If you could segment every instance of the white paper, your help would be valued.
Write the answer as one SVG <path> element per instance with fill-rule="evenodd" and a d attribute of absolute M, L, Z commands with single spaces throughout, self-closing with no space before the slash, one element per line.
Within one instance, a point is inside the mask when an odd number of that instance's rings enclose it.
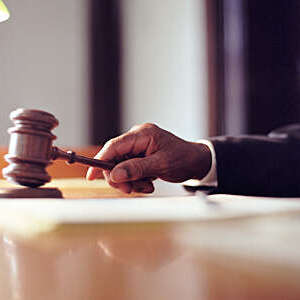
<path fill-rule="evenodd" d="M 71 200 L 67 199 L 2 199 L 0 202 L 0 221 L 5 216 L 26 216 L 35 220 L 41 220 L 57 224 L 64 223 L 87 223 L 130 222 L 169 221 L 204 221 L 214 219 L 230 218 L 237 217 L 261 214 L 268 214 L 278 212 L 300 209 L 300 199 L 282 199 L 251 197 L 244 197 L 225 195 L 216 195 L 207 197 L 203 194 L 198 194 L 194 196 L 170 197 L 148 197 L 140 198 L 96 199 Z"/>

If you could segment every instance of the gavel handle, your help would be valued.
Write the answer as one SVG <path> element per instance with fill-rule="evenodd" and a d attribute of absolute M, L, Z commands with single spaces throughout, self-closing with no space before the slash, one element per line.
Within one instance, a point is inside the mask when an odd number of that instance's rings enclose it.
<path fill-rule="evenodd" d="M 98 167 L 103 169 L 106 170 L 112 170 L 115 165 L 114 163 L 102 161 L 102 160 L 88 158 L 83 156 L 79 155 L 72 151 L 68 151 L 66 152 L 62 150 L 57 147 L 52 147 L 52 150 L 51 157 L 53 160 L 60 159 L 67 161 L 70 164 L 75 163 L 75 162 L 94 167 Z"/>

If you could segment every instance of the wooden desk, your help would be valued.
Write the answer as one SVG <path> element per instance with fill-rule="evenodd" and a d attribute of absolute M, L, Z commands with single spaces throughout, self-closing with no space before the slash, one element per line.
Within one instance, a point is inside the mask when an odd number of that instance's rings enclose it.
<path fill-rule="evenodd" d="M 64 198 L 69 199 L 74 198 L 78 199 L 99 198 L 128 198 L 145 196 L 145 195 L 136 193 L 126 194 L 116 189 L 110 187 L 105 181 L 101 179 L 92 181 L 88 181 L 83 178 L 60 178 L 54 179 L 49 183 L 43 186 L 47 188 L 58 188 L 62 193 Z M 190 194 L 184 190 L 182 186 L 174 184 L 168 183 L 161 184 L 155 183 L 158 187 L 155 192 L 150 195 L 153 196 L 168 196 L 185 195 Z M 4 179 L 0 180 L 0 188 L 22 188 L 24 187 L 10 183 Z"/>
<path fill-rule="evenodd" d="M 292 225 L 298 226 L 298 230 L 294 230 L 293 234 L 285 233 L 270 239 L 278 248 L 261 248 L 260 230 L 253 231 L 251 227 L 262 220 L 241 221 L 218 224 L 213 230 L 222 230 L 222 234 L 229 233 L 231 228 L 243 227 L 242 231 L 252 246 L 257 245 L 256 253 L 260 252 L 259 257 L 238 251 L 243 249 L 245 239 L 237 239 L 231 251 L 221 249 L 227 238 L 218 234 L 214 236 L 221 243 L 208 247 L 206 243 L 194 245 L 186 241 L 180 241 L 183 236 L 188 239 L 192 237 L 192 241 L 197 243 L 198 236 L 194 235 L 195 231 L 200 234 L 206 231 L 207 227 L 202 224 L 196 224 L 182 232 L 180 226 L 173 224 L 141 224 L 94 226 L 75 226 L 62 228 L 57 232 L 50 233 L 35 240 L 20 240 L 5 234 L 1 235 L 0 250 L 0 299 L 14 299 L 35 300 L 46 299 L 65 300 L 98 299 L 119 300 L 162 299 L 166 300 L 199 299 L 219 300 L 224 299 L 273 299 L 300 299 L 299 275 L 300 277 L 299 243 L 297 239 L 299 232 L 299 214 L 294 218 L 278 217 L 270 218 L 267 222 L 275 224 L 283 221 L 288 228 Z M 291 259 L 287 258 L 284 251 L 287 247 L 293 249 Z M 279 257 L 271 256 L 276 251 Z"/>
<path fill-rule="evenodd" d="M 64 225 L 55 230 L 29 239 L 25 239 L 3 231 L 0 236 L 0 299 L 12 300 L 16 299 L 29 300 L 68 300 L 96 299 L 115 300 L 148 300 L 159 299 L 168 300 L 187 299 L 191 300 L 250 299 L 300 299 L 300 287 L 299 283 L 300 269 L 300 210 L 296 209 L 292 212 L 230 219 L 179 223 L 165 222 L 114 224 Z"/>

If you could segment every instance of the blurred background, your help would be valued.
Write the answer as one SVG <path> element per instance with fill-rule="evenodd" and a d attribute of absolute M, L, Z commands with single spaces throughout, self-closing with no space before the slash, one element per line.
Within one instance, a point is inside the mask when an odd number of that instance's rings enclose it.
<path fill-rule="evenodd" d="M 276 127 L 299 120 L 300 112 L 299 91 L 299 67 L 300 1 L 238 0 L 86 0 L 41 1 L 35 0 L 5 0 L 12 17 L 0 25 L 0 97 L 1 101 L 0 118 L 0 145 L 8 144 L 7 128 L 11 126 L 8 116 L 11 111 L 19 107 L 41 109 L 52 113 L 61 121 L 56 131 L 58 145 L 78 146 L 92 144 L 100 144 L 139 123 L 152 122 L 186 139 L 192 140 L 213 135 L 249 133 L 265 133 Z"/>

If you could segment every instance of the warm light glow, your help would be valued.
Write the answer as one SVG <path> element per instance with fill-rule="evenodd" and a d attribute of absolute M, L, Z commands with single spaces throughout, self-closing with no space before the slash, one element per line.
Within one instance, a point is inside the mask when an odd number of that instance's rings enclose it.
<path fill-rule="evenodd" d="M 8 10 L 4 3 L 0 0 L 0 22 L 4 21 L 8 19 L 10 15 Z"/>

